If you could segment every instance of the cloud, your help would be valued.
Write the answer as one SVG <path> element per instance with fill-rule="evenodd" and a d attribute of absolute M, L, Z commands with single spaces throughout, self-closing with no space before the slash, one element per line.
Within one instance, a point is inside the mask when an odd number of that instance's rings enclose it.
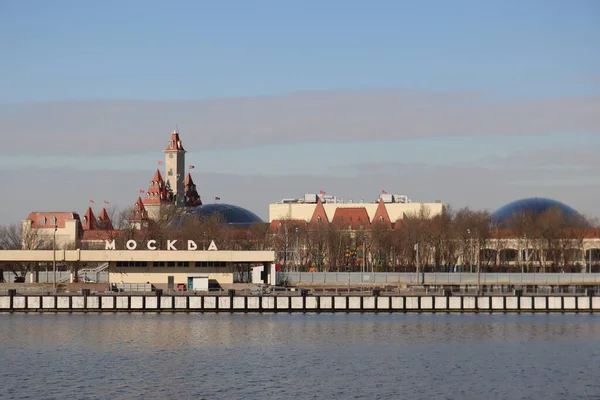
<path fill-rule="evenodd" d="M 165 136 L 178 124 L 186 147 L 198 149 L 231 148 L 247 148 L 270 144 L 410 139 L 428 137 L 498 135 L 544 135 L 558 133 L 600 132 L 600 96 L 499 101 L 472 93 L 409 93 L 398 91 L 365 91 L 361 92 L 320 92 L 258 97 L 196 101 L 82 101 L 0 105 L 0 130 L 3 142 L 11 145 L 2 146 L 1 154 L 43 154 L 47 155 L 128 153 L 155 150 L 158 143 L 166 142 Z"/>
<path fill-rule="evenodd" d="M 382 188 L 391 193 L 406 194 L 414 201 L 443 201 L 457 208 L 468 206 L 475 209 L 487 209 L 492 211 L 509 202 L 523 197 L 549 197 L 566 203 L 585 214 L 598 217 L 597 199 L 600 195 L 599 178 L 592 182 L 578 181 L 576 172 L 559 170 L 557 176 L 541 169 L 531 169 L 526 167 L 500 166 L 494 168 L 471 165 L 443 166 L 429 166 L 425 164 L 386 164 L 384 169 L 367 171 L 353 176 L 283 176 L 228 174 L 194 173 L 194 180 L 205 203 L 211 203 L 217 195 L 222 202 L 238 205 L 249 209 L 264 219 L 268 220 L 268 205 L 283 198 L 300 197 L 305 193 L 316 193 L 320 190 L 354 202 L 376 200 Z M 11 191 L 4 198 L 0 214 L 0 224 L 16 223 L 23 219 L 32 211 L 75 211 L 83 214 L 89 205 L 89 199 L 95 200 L 94 211 L 99 212 L 104 199 L 110 201 L 112 207 L 124 207 L 132 205 L 139 195 L 139 189 L 147 189 L 148 182 L 152 175 L 152 171 L 82 171 L 71 168 L 51 169 L 29 168 L 16 171 L 0 170 L 0 179 Z M 600 167 L 593 175 L 600 176 Z"/>

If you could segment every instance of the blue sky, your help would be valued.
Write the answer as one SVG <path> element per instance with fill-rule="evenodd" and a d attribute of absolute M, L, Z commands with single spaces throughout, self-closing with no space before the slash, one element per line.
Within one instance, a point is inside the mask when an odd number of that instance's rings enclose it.
<path fill-rule="evenodd" d="M 600 3 L 593 1 L 326 1 L 285 2 L 279 1 L 108 1 L 98 2 L 25 0 L 0 2 L 0 51 L 5 61 L 0 64 L 0 134 L 5 142 L 19 142 L 0 150 L 0 175 L 14 181 L 31 202 L 11 200 L 0 214 L 0 224 L 24 218 L 31 208 L 65 207 L 83 212 L 88 197 L 107 197 L 124 207 L 151 176 L 172 128 L 178 123 L 205 198 L 220 195 L 265 217 L 268 202 L 331 186 L 347 197 L 373 197 L 378 187 L 415 193 L 413 200 L 443 199 L 458 207 L 495 208 L 512 199 L 532 195 L 555 197 L 590 215 L 600 215 L 589 195 L 597 192 L 599 166 L 594 157 L 599 148 L 600 82 Z M 99 188 L 84 177 L 113 174 L 133 188 L 126 194 L 119 185 Z M 36 189 L 27 183 L 32 179 L 49 182 L 44 202 L 34 203 Z M 455 187 L 444 187 L 452 170 Z M 253 182 L 252 190 L 241 186 L 240 181 Z M 484 180 L 489 187 L 473 185 Z"/>

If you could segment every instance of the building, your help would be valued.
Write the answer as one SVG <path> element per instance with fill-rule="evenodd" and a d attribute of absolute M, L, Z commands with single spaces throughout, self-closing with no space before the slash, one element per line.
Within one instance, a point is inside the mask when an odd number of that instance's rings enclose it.
<path fill-rule="evenodd" d="M 303 198 L 285 198 L 277 203 L 269 205 L 269 223 L 273 227 L 286 221 L 295 221 L 307 223 L 337 223 L 343 225 L 348 225 L 350 229 L 368 228 L 378 223 L 387 225 L 392 228 L 400 221 L 410 215 L 417 215 L 422 212 L 431 217 L 442 214 L 446 206 L 443 202 L 427 203 L 414 203 L 406 195 L 393 195 L 382 191 L 377 201 L 356 203 L 352 202 L 345 202 L 335 196 L 331 196 L 322 191 L 318 194 L 305 194 Z"/>

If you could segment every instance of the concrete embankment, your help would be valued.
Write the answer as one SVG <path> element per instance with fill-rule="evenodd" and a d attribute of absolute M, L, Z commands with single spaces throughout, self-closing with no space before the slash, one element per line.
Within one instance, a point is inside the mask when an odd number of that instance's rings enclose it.
<path fill-rule="evenodd" d="M 23 295 L 14 294 L 0 297 L 0 312 L 243 312 L 410 312 L 449 312 L 453 313 L 468 312 L 534 312 L 538 313 L 555 312 L 578 312 L 587 313 L 600 312 L 600 297 L 588 296 L 403 296 L 331 296 L 327 295 L 319 296 L 304 295 L 298 296 L 263 296 L 165 295 L 161 296 L 153 295 Z"/>

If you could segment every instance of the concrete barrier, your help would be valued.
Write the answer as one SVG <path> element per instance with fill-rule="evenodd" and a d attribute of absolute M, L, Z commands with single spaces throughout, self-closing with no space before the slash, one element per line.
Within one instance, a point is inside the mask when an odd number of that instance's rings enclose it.
<path fill-rule="evenodd" d="M 360 296 L 356 295 L 346 296 L 215 296 L 201 295 L 197 296 L 113 295 L 95 296 L 75 295 L 23 295 L 12 293 L 12 295 L 0 296 L 0 311 L 16 312 L 21 311 L 43 311 L 47 312 L 94 311 L 128 312 L 135 311 L 194 311 L 259 312 L 263 311 L 294 312 L 433 312 L 533 312 L 539 313 L 556 312 L 600 312 L 600 297 L 590 296 L 456 296 Z"/>

